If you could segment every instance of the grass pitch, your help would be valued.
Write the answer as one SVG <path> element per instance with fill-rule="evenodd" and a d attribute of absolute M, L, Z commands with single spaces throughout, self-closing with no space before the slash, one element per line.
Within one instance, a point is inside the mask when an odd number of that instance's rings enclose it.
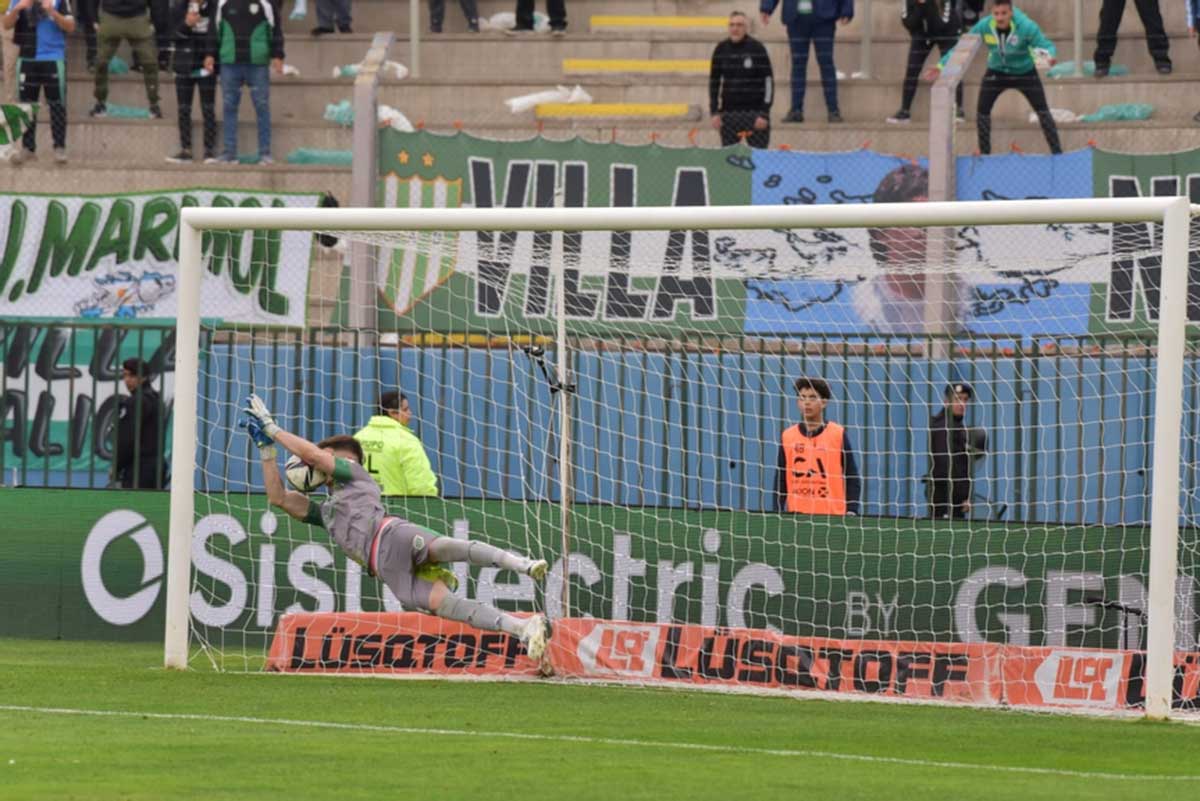
<path fill-rule="evenodd" d="M 819 797 L 879 799 L 1183 799 L 1200 799 L 1200 726 L 957 709 L 550 684 L 509 684 L 164 672 L 158 646 L 0 640 L 0 799 L 289 799 L 469 798 L 474 799 L 617 799 Z"/>

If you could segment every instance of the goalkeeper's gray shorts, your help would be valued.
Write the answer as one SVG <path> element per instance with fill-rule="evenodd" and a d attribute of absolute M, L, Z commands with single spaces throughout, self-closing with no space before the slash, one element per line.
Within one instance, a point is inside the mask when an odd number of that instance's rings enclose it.
<path fill-rule="evenodd" d="M 372 563 L 376 574 L 392 591 L 401 604 L 407 609 L 429 610 L 430 596 L 434 585 L 430 581 L 416 577 L 415 570 L 428 561 L 429 546 L 436 535 L 428 529 L 399 518 L 391 518 L 391 523 L 383 526 L 372 547 L 373 557 Z"/>

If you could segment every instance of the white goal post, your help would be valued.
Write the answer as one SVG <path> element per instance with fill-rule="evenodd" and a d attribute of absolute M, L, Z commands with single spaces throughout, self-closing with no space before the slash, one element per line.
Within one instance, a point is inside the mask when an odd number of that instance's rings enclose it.
<path fill-rule="evenodd" d="M 204 269 L 201 238 L 205 231 L 267 230 L 364 232 L 413 231 L 551 231 L 559 244 L 564 231 L 755 229 L 830 229 L 876 227 L 940 227 L 990 225 L 1146 223 L 1162 225 L 1162 299 L 1158 323 L 1147 622 L 1145 715 L 1162 719 L 1170 715 L 1172 696 L 1182 428 L 1190 223 L 1198 208 L 1179 198 L 1084 199 L 938 203 L 659 208 L 402 209 L 341 209 L 191 208 L 182 210 L 179 233 L 179 311 L 177 319 L 176 359 L 165 636 L 165 667 L 188 667 L 192 539 L 195 515 L 198 398 L 200 367 L 200 313 L 198 301 Z M 551 279 L 563 271 L 560 243 L 551 262 Z"/>

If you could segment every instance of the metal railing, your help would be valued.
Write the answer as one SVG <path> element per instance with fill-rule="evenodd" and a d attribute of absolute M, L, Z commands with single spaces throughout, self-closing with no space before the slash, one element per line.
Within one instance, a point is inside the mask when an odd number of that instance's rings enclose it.
<path fill-rule="evenodd" d="M 769 338 L 737 336 L 713 339 L 698 335 L 669 341 L 622 337 L 574 342 L 570 371 L 576 384 L 574 498 L 581 503 L 773 511 L 778 443 L 782 428 L 796 421 L 790 379 L 814 374 L 831 381 L 836 399 L 828 413 L 850 431 L 864 477 L 863 513 L 904 519 L 927 514 L 923 478 L 928 470 L 928 420 L 941 406 L 941 387 L 952 378 L 976 385 L 977 399 L 969 421 L 987 431 L 990 455 L 975 475 L 981 504 L 1011 523 L 1140 524 L 1148 520 L 1154 357 L 1150 340 L 1138 337 L 1033 338 L 1039 348 L 996 339 L 966 343 L 935 337 L 856 340 L 839 337 L 806 336 L 804 348 Z M 497 340 L 378 348 L 352 330 L 205 329 L 202 345 L 197 472 L 199 491 L 255 491 L 262 485 L 252 447 L 236 426 L 237 410 L 248 391 L 259 391 L 284 425 L 311 439 L 358 429 L 367 422 L 380 388 L 400 387 L 410 398 L 416 423 L 446 497 L 557 500 L 553 396 L 535 365 L 521 349 Z M 114 398 L 125 393 L 119 382 L 119 360 L 138 354 L 158 370 L 153 386 L 167 399 L 173 386 L 170 329 L 159 326 L 33 325 L 0 322 L 0 407 L 5 410 L 0 472 L 26 486 L 110 487 Z M 1200 359 L 1189 355 L 1185 419 L 1185 518 L 1200 515 Z M 164 459 L 169 446 L 162 428 L 156 450 Z"/>

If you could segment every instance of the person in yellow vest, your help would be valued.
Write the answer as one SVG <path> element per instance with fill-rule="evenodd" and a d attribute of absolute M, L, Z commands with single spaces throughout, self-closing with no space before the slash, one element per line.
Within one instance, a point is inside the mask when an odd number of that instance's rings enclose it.
<path fill-rule="evenodd" d="M 383 496 L 438 496 L 437 480 L 421 441 L 409 428 L 412 415 L 407 398 L 397 391 L 389 391 L 380 395 L 378 414 L 372 416 L 365 427 L 354 435 L 364 450 L 364 465 L 371 476 L 381 487 Z"/>
<path fill-rule="evenodd" d="M 827 382 L 819 378 L 801 377 L 795 383 L 802 421 L 783 432 L 779 450 L 776 495 L 776 511 L 806 514 L 857 515 L 859 511 L 861 481 L 849 438 L 843 426 L 825 419 L 825 410 L 831 397 L 831 390 Z"/>

